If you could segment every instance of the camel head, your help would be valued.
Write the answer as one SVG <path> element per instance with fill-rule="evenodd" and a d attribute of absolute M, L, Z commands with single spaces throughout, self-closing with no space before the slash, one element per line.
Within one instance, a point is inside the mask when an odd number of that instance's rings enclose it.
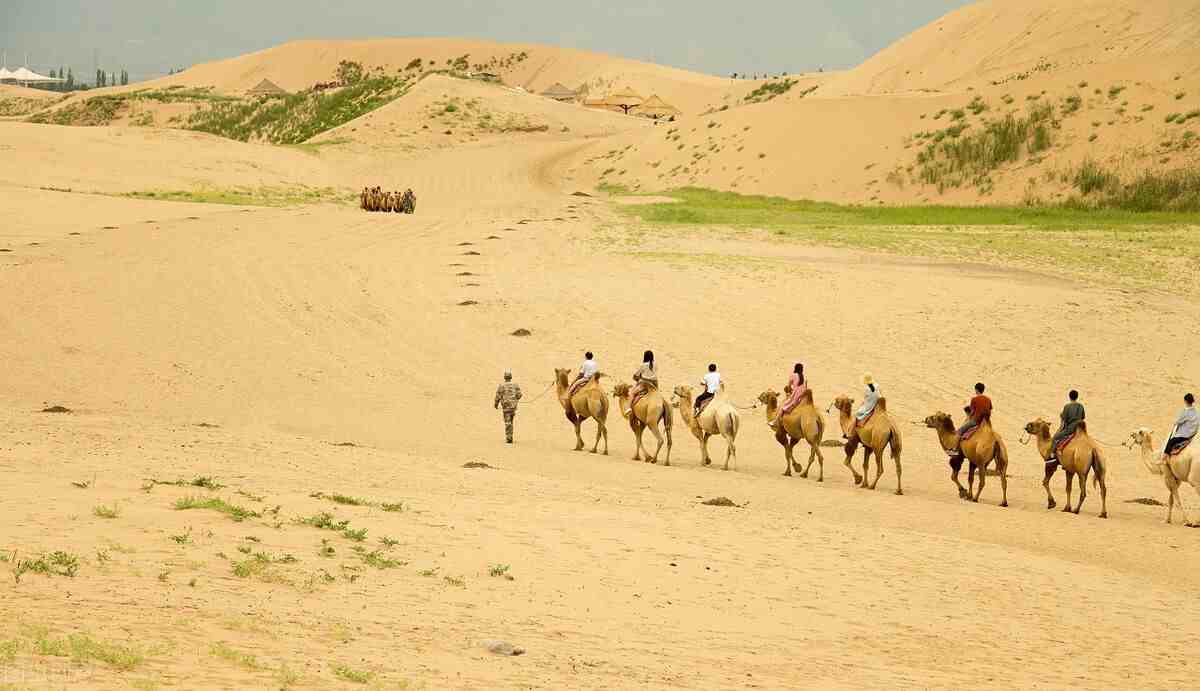
<path fill-rule="evenodd" d="M 691 387 L 686 385 L 679 385 L 673 390 L 673 394 L 678 398 L 689 401 L 693 400 L 694 395 Z"/>
<path fill-rule="evenodd" d="M 844 415 L 851 415 L 854 399 L 851 398 L 843 395 L 836 398 L 833 403 L 832 406 Z"/>
<path fill-rule="evenodd" d="M 629 396 L 630 392 L 630 386 L 624 382 L 615 384 L 613 391 L 613 395 L 619 398 L 625 398 Z"/>
<path fill-rule="evenodd" d="M 555 379 L 556 383 L 565 386 L 569 385 L 569 378 L 570 370 L 555 368 Z"/>
<path fill-rule="evenodd" d="M 764 405 L 769 406 L 773 406 L 778 404 L 778 400 L 779 394 L 773 390 L 769 389 L 758 396 L 757 400 Z"/>
<path fill-rule="evenodd" d="M 924 419 L 924 423 L 927 428 L 933 429 L 941 431 L 954 430 L 952 419 L 949 415 L 940 411 Z"/>
<path fill-rule="evenodd" d="M 1129 444 L 1139 447 L 1149 446 L 1152 432 L 1149 428 L 1141 427 L 1131 433 Z"/>
<path fill-rule="evenodd" d="M 1024 429 L 1027 434 L 1037 437 L 1049 436 L 1050 431 L 1050 424 L 1046 421 L 1040 418 L 1028 423 Z"/>

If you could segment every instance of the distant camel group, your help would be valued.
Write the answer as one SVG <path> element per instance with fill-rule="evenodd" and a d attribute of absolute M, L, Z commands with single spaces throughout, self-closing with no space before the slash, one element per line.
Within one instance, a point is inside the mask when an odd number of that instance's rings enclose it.
<path fill-rule="evenodd" d="M 798 405 L 769 429 L 784 450 L 785 476 L 792 476 L 793 470 L 806 479 L 814 462 L 819 464 L 818 482 L 825 480 L 822 447 L 842 447 L 846 453 L 844 463 L 853 475 L 855 486 L 874 491 L 883 473 L 883 453 L 888 450 L 895 465 L 897 478 L 896 495 L 903 494 L 901 483 L 902 434 L 888 413 L 886 399 L 880 398 L 875 411 L 863 424 L 855 419 L 852 399 L 841 395 L 823 412 L 815 407 L 811 390 L 802 397 Z M 675 409 L 700 444 L 702 466 L 713 463 L 706 444 L 717 435 L 728 443 L 724 469 L 729 470 L 731 460 L 736 465 L 736 439 L 740 426 L 739 408 L 728 399 L 724 385 L 697 417 L 693 411 L 693 389 L 685 385 L 674 388 L 672 403 L 654 386 L 635 402 L 631 402 L 631 386 L 621 382 L 612 389 L 622 415 L 627 420 L 635 436 L 636 448 L 633 459 L 657 464 L 665 446 L 664 466 L 670 466 Z M 1002 492 L 1001 506 L 1007 506 L 1009 455 L 1007 445 L 986 418 L 969 438 L 960 440 L 951 416 L 939 411 L 918 424 L 933 430 L 950 461 L 951 477 L 961 499 L 978 503 L 989 471 L 998 476 Z M 1085 422 L 1053 455 L 1051 424 L 1038 418 L 1023 428 L 1033 441 L 1045 466 L 1044 486 L 1049 510 L 1058 505 L 1048 484 L 1060 465 L 1065 473 L 1067 501 L 1063 511 L 1078 514 L 1087 495 L 1086 487 L 1089 474 L 1099 489 L 1102 505 L 1099 518 L 1107 518 L 1108 463 L 1097 441 L 1089 435 Z M 558 400 L 575 431 L 577 452 L 585 448 L 581 428 L 589 418 L 597 423 L 596 439 L 591 452 L 608 454 L 607 416 L 610 409 L 609 394 L 600 385 L 601 373 L 572 393 L 569 370 L 555 369 L 555 384 Z M 1134 431 L 1128 444 L 1141 450 L 1146 467 L 1163 478 L 1170 493 L 1166 522 L 1170 523 L 1174 506 L 1184 509 L 1177 490 L 1185 482 L 1200 490 L 1200 463 L 1193 464 L 1191 452 L 1173 458 L 1166 464 L 1156 460 L 1148 429 Z M 767 389 L 751 408 L 765 407 L 767 421 L 776 420 L 781 394 Z M 836 408 L 845 442 L 823 439 L 827 426 L 825 414 Z M 810 455 L 805 466 L 795 460 L 794 449 L 802 440 L 810 446 Z M 643 434 L 648 429 L 657 440 L 657 448 L 652 455 L 643 445 Z M 861 476 L 851 463 L 860 444 L 864 451 Z M 963 462 L 969 463 L 968 485 L 964 487 L 958 479 Z M 1073 480 L 1079 476 L 1079 501 L 1072 506 Z M 873 481 L 868 477 L 870 456 L 876 456 L 876 473 Z M 1186 525 L 1200 528 L 1184 511 Z"/>
<path fill-rule="evenodd" d="M 415 213 L 416 196 L 410 188 L 402 193 L 383 190 L 379 187 L 363 188 L 360 197 L 360 205 L 362 210 L 370 212 L 390 212 L 411 214 Z"/>

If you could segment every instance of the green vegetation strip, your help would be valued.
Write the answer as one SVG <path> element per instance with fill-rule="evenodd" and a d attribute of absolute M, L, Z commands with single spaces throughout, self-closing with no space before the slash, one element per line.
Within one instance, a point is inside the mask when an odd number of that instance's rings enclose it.
<path fill-rule="evenodd" d="M 149 190 L 131 192 L 121 195 L 126 197 L 164 201 L 217 204 L 244 206 L 283 207 L 322 203 L 351 204 L 357 198 L 348 192 L 327 187 L 309 187 L 305 186 L 285 187 L 257 187 L 209 188 L 193 190 Z"/>
<path fill-rule="evenodd" d="M 685 188 L 664 193 L 676 201 L 621 207 L 622 212 L 655 227 L 697 230 L 718 228 L 767 232 L 777 237 L 822 245 L 878 250 L 904 254 L 977 261 L 1002 260 L 1038 269 L 1060 269 L 1093 279 L 1120 278 L 1141 282 L 1189 274 L 1200 259 L 1200 245 L 1195 241 L 1198 224 L 1195 214 L 1175 212 L 1138 213 L 1119 209 L 1058 207 L 853 206 L 761 196 L 748 196 L 696 188 Z M 607 187 L 609 193 L 624 193 L 619 188 Z"/>

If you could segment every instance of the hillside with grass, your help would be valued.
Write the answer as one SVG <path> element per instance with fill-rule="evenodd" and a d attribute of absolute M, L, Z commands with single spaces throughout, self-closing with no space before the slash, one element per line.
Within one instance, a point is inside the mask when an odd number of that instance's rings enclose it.
<path fill-rule="evenodd" d="M 983 2 L 953 13 L 895 44 L 853 71 L 815 78 L 804 75 L 761 85 L 734 105 L 662 127 L 646 135 L 629 133 L 592 153 L 577 171 L 597 183 L 648 192 L 693 187 L 861 204 L 1020 204 L 1200 211 L 1200 71 L 1200 42 L 1192 41 L 1200 24 L 1200 2 L 1092 0 L 1071 11 L 1022 0 L 1015 2 Z M 1079 33 L 1067 35 L 1051 20 L 1070 16 Z"/>

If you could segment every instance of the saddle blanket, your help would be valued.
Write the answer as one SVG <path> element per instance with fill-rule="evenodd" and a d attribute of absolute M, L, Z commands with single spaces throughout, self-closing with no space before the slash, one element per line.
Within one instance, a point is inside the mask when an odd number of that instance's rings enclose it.
<path fill-rule="evenodd" d="M 1168 455 L 1173 456 L 1177 456 L 1187 449 L 1193 439 L 1189 438 L 1181 442 L 1176 443 L 1174 447 L 1168 450 Z"/>
<path fill-rule="evenodd" d="M 875 414 L 877 409 L 871 411 L 864 419 L 856 421 L 856 427 L 859 428 L 865 427 L 873 417 Z"/>
<path fill-rule="evenodd" d="M 1076 433 L 1072 433 L 1057 444 L 1055 450 L 1060 453 L 1067 445 L 1069 445 L 1076 435 Z"/>

